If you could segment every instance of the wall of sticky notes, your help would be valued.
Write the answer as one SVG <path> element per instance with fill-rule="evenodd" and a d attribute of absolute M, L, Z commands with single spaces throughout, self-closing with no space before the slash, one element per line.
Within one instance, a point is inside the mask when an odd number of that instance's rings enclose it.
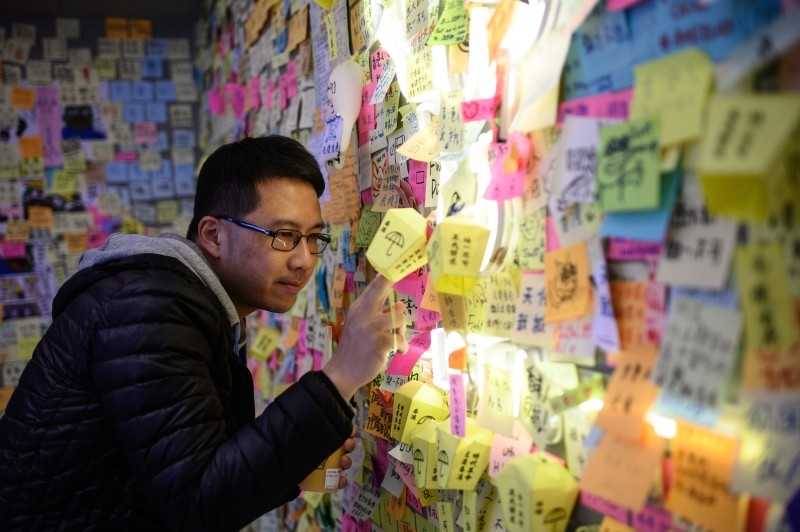
<path fill-rule="evenodd" d="M 249 363 L 265 404 L 306 371 L 320 368 L 335 345 L 350 304 L 377 271 L 395 282 L 389 301 L 404 302 L 410 349 L 390 356 L 386 369 L 354 398 L 359 435 L 347 488 L 333 496 L 309 494 L 260 520 L 266 530 L 646 530 L 776 530 L 797 518 L 800 477 L 800 122 L 800 12 L 797 2 L 718 0 L 501 0 L 495 3 L 405 0 L 212 0 L 196 65 L 203 74 L 201 139 L 206 150 L 243 135 L 284 134 L 298 138 L 316 156 L 328 183 L 321 205 L 334 242 L 292 310 L 285 315 L 253 314 L 249 328 L 259 355 Z"/>
<path fill-rule="evenodd" d="M 50 323 L 52 300 L 60 285 L 76 271 L 81 253 L 101 245 L 112 232 L 155 234 L 167 231 L 185 234 L 192 211 L 196 165 L 199 158 L 196 121 L 198 90 L 193 59 L 194 21 L 154 21 L 146 19 L 9 18 L 0 14 L 0 41 L 2 73 L 0 84 L 0 314 L 2 333 L 0 340 L 0 411 L 4 410 L 9 396 L 41 336 Z"/>

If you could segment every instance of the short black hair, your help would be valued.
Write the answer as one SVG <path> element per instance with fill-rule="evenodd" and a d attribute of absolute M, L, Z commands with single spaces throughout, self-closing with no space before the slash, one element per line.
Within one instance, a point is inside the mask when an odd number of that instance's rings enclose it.
<path fill-rule="evenodd" d="M 318 197 L 324 192 L 325 183 L 317 161 L 300 142 L 285 136 L 272 135 L 263 137 L 247 138 L 223 145 L 213 152 L 203 164 L 198 176 L 192 220 L 187 231 L 187 238 L 194 241 L 198 235 L 198 223 L 206 215 L 225 215 L 235 217 L 241 217 L 253 211 L 260 202 L 258 184 L 273 178 L 287 178 L 305 181 L 312 185 Z"/>

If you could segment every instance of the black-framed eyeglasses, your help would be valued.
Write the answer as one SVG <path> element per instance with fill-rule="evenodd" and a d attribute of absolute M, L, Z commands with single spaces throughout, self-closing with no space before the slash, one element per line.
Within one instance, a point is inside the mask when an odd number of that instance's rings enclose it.
<path fill-rule="evenodd" d="M 256 231 L 268 236 L 272 237 L 272 248 L 279 251 L 288 252 L 294 250 L 297 246 L 302 238 L 306 239 L 310 254 L 321 254 L 326 248 L 331 241 L 331 236 L 323 233 L 316 233 L 304 234 L 297 230 L 287 229 L 272 230 L 232 217 L 219 215 L 214 218 L 223 219 L 241 227 Z"/>

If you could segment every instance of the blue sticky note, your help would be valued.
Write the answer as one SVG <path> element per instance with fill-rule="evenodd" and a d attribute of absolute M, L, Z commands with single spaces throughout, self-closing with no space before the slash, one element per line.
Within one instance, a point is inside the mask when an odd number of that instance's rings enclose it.
<path fill-rule="evenodd" d="M 168 121 L 168 117 L 166 103 L 160 102 L 151 102 L 146 104 L 146 113 L 147 121 L 158 123 L 165 123 Z"/>
<path fill-rule="evenodd" d="M 166 80 L 159 80 L 155 82 L 156 90 L 156 99 L 159 101 L 171 102 L 177 100 L 177 95 L 175 85 L 172 81 Z"/>
<path fill-rule="evenodd" d="M 754 33 L 779 17 L 781 12 L 780 0 L 763 0 L 755 3 L 750 0 L 736 0 L 704 3 L 681 0 L 663 0 L 656 2 L 641 2 L 629 10 L 631 26 L 634 32 L 635 63 L 647 61 L 691 47 L 696 47 L 707 53 L 715 63 L 725 59 L 734 48 Z"/>
<path fill-rule="evenodd" d="M 194 197 L 196 184 L 193 176 L 182 176 L 180 177 L 176 175 L 174 180 L 176 193 L 179 197 Z"/>
<path fill-rule="evenodd" d="M 132 99 L 139 101 L 153 101 L 154 89 L 153 82 L 147 81 L 133 81 L 133 95 Z"/>
<path fill-rule="evenodd" d="M 589 96 L 600 93 L 624 89 L 633 86 L 633 36 L 625 11 L 607 11 L 602 2 L 573 34 L 564 67 L 563 83 L 565 100 Z"/>
<path fill-rule="evenodd" d="M 195 169 L 194 165 L 186 164 L 181 164 L 179 165 L 175 165 L 174 170 L 176 177 L 181 178 L 187 178 L 189 177 L 194 178 Z"/>
<path fill-rule="evenodd" d="M 194 131 L 189 129 L 176 129 L 172 131 L 173 137 L 173 146 L 175 147 L 190 148 L 196 146 L 196 136 Z"/>
<path fill-rule="evenodd" d="M 715 427 L 717 421 L 719 417 L 719 413 L 718 409 L 697 403 L 695 401 L 684 398 L 667 391 L 662 390 L 652 408 L 658 413 L 670 417 L 677 417 L 707 427 Z"/>
<path fill-rule="evenodd" d="M 111 100 L 125 102 L 131 100 L 133 95 L 132 84 L 130 81 L 115 80 L 109 82 L 109 92 Z"/>
<path fill-rule="evenodd" d="M 123 120 L 127 122 L 141 122 L 145 121 L 146 114 L 145 109 L 145 104 L 141 103 L 132 103 L 128 102 L 123 104 Z"/>
<path fill-rule="evenodd" d="M 147 148 L 154 151 L 165 151 L 169 150 L 170 146 L 169 147 L 167 132 L 165 131 L 157 131 L 157 141 L 154 143 L 147 144 Z"/>
<path fill-rule="evenodd" d="M 163 60 L 156 57 L 144 57 L 141 62 L 141 76 L 144 78 L 164 78 Z"/>
<path fill-rule="evenodd" d="M 275 48 L 277 53 L 282 53 L 286 49 L 288 42 L 288 30 L 283 30 L 277 37 L 275 40 Z"/>
<path fill-rule="evenodd" d="M 128 164 L 124 162 L 105 162 L 106 176 L 106 183 L 124 183 L 128 182 L 128 171 L 127 173 Z"/>
<path fill-rule="evenodd" d="M 660 193 L 660 203 L 657 209 L 641 211 L 607 213 L 600 229 L 600 235 L 606 237 L 616 237 L 649 242 L 662 242 L 665 238 L 680 183 L 680 171 L 661 174 Z"/>
<path fill-rule="evenodd" d="M 150 172 L 141 169 L 138 162 L 133 162 L 128 164 L 128 173 L 130 182 L 141 181 L 150 181 Z"/>
<path fill-rule="evenodd" d="M 161 166 L 159 170 L 151 171 L 151 176 L 154 180 L 161 179 L 171 179 L 173 175 L 172 170 L 172 165 L 171 161 L 167 158 L 162 158 Z"/>
<path fill-rule="evenodd" d="M 357 261 L 356 259 L 357 255 L 349 249 L 350 231 L 345 229 L 341 242 L 343 247 L 343 267 L 346 272 L 353 273 L 357 271 Z"/>
<path fill-rule="evenodd" d="M 730 276 L 729 285 L 726 289 L 717 291 L 713 290 L 697 289 L 675 286 L 671 287 L 670 299 L 674 300 L 679 297 L 685 297 L 702 303 L 732 310 L 738 310 L 739 304 L 738 292 L 733 281 L 734 276 Z"/>
<path fill-rule="evenodd" d="M 163 38 L 158 38 L 152 39 L 146 42 L 146 53 L 148 57 L 163 59 L 168 59 L 168 47 L 167 40 Z"/>

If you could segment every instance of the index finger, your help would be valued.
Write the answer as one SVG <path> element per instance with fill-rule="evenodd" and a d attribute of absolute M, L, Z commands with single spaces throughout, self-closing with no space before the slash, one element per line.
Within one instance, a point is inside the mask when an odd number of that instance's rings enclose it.
<path fill-rule="evenodd" d="M 383 304 L 393 283 L 389 279 L 379 273 L 364 289 L 358 299 L 364 299 L 364 304 L 370 306 L 375 310 L 379 310 Z"/>

